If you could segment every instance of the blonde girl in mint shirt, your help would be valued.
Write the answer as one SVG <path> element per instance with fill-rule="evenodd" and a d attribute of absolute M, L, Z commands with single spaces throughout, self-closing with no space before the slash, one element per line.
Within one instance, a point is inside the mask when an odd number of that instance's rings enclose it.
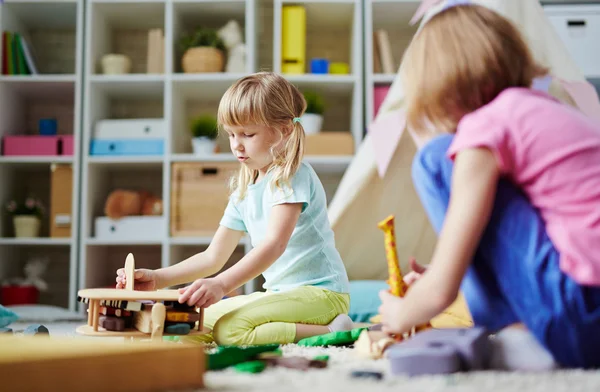
<path fill-rule="evenodd" d="M 218 111 L 218 121 L 221 129 L 228 134 L 231 150 L 241 164 L 239 175 L 232 182 L 232 192 L 220 225 L 208 249 L 169 267 L 156 270 L 139 269 L 135 274 L 135 289 L 150 290 L 192 282 L 180 290 L 180 302 L 205 308 L 205 324 L 212 332 L 199 338 L 205 342 L 215 341 L 219 345 L 241 345 L 297 342 L 303 338 L 352 328 L 352 322 L 347 314 L 349 309 L 349 284 L 344 265 L 335 246 L 334 235 L 328 220 L 326 196 L 322 184 L 311 166 L 302 161 L 305 135 L 300 119 L 307 106 L 302 93 L 284 78 L 274 73 L 258 73 L 240 79 L 229 88 L 221 99 Z M 254 248 L 232 267 L 211 278 L 205 278 L 220 271 L 247 232 Z M 265 291 L 222 299 L 225 296 L 261 274 L 265 277 Z M 125 287 L 125 276 L 120 269 L 117 273 L 117 287 Z"/>

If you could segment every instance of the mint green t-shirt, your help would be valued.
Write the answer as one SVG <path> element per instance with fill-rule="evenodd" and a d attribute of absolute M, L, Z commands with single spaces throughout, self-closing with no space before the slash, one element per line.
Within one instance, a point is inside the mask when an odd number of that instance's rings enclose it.
<path fill-rule="evenodd" d="M 232 194 L 220 224 L 231 229 L 247 232 L 254 247 L 261 243 L 266 235 L 271 210 L 274 205 L 286 203 L 303 203 L 301 214 L 284 253 L 263 274 L 265 281 L 264 288 L 273 291 L 283 291 L 306 285 L 318 286 L 340 293 L 349 293 L 349 284 L 347 274 L 340 255 L 335 246 L 334 234 L 328 219 L 326 195 L 323 186 L 313 168 L 307 163 L 303 162 L 290 182 L 291 187 L 278 188 L 272 189 L 270 182 L 271 178 L 269 173 L 258 183 L 249 185 L 245 198 L 239 202 L 237 191 Z"/>

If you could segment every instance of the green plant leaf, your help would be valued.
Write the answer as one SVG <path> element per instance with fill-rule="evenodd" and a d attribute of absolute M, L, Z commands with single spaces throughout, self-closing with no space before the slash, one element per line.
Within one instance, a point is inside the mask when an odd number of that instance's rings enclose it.
<path fill-rule="evenodd" d="M 225 51 L 225 45 L 221 38 L 219 37 L 216 29 L 203 27 L 199 27 L 192 32 L 182 35 L 179 41 L 179 46 L 182 52 L 184 52 L 193 47 L 213 47 Z"/>
<path fill-rule="evenodd" d="M 323 115 L 325 110 L 325 103 L 323 97 L 319 94 L 315 92 L 311 91 L 305 91 L 303 94 L 307 104 L 306 113 L 312 113 L 316 114 Z"/>
<path fill-rule="evenodd" d="M 190 130 L 193 137 L 207 137 L 213 140 L 217 138 L 218 134 L 218 126 L 216 117 L 212 115 L 202 115 L 192 119 L 190 126 Z"/>

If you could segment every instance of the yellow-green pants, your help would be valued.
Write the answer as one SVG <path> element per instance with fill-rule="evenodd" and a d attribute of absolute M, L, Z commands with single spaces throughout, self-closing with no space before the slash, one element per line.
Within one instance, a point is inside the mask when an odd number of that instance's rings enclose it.
<path fill-rule="evenodd" d="M 220 345 L 253 345 L 278 343 L 283 344 L 295 342 L 296 333 L 296 323 L 319 325 L 327 325 L 337 316 L 342 313 L 347 314 L 349 310 L 349 295 L 333 292 L 329 290 L 313 286 L 303 286 L 286 292 L 257 292 L 247 295 L 242 295 L 222 300 L 204 310 L 204 326 L 212 330 L 209 334 L 185 338 L 186 342 L 192 340 L 206 343 L 215 342 Z"/>

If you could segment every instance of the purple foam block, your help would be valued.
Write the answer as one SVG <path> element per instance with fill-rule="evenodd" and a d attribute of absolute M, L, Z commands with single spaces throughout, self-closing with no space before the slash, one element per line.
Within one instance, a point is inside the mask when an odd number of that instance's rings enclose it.
<path fill-rule="evenodd" d="M 393 369 L 401 370 L 404 365 L 401 359 L 398 365 L 394 365 L 394 358 L 403 357 L 412 357 L 417 366 L 423 367 L 418 373 L 425 372 L 431 374 L 432 370 L 438 373 L 455 367 L 454 359 L 448 352 L 454 352 L 459 361 L 459 367 L 456 371 L 478 370 L 487 368 L 490 349 L 489 345 L 488 332 L 483 328 L 476 327 L 472 328 L 430 329 L 419 333 L 407 340 L 391 347 L 387 351 Z M 425 357 L 430 357 L 432 363 L 422 361 Z M 448 362 L 442 365 L 438 362 Z"/>
<path fill-rule="evenodd" d="M 415 345 L 406 345 L 403 343 L 392 346 L 386 350 L 386 356 L 389 360 L 392 373 L 396 375 L 402 375 L 415 376 L 429 374 L 449 374 L 461 371 L 461 360 L 457 352 L 452 346 L 445 344 L 432 342 L 431 344 L 419 346 Z"/>

